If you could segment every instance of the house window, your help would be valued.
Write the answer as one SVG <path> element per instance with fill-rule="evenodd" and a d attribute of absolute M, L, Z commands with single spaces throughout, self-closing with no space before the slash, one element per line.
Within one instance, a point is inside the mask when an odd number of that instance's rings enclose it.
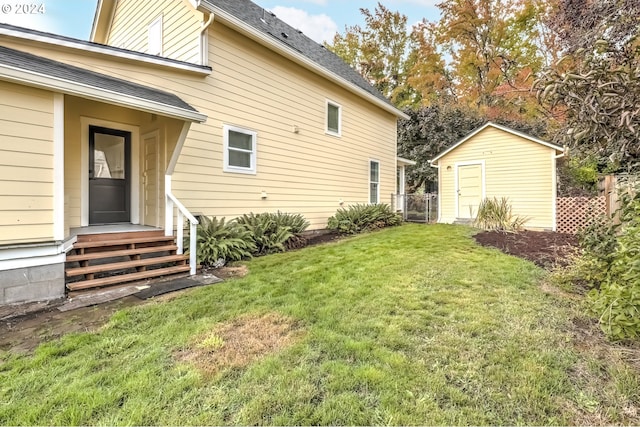
<path fill-rule="evenodd" d="M 379 161 L 370 160 L 370 169 L 369 173 L 370 177 L 369 182 L 369 203 L 374 204 L 379 203 Z"/>
<path fill-rule="evenodd" d="M 223 170 L 227 172 L 231 172 L 252 174 L 256 174 L 256 150 L 257 136 L 256 132 L 251 131 L 235 127 L 224 125 L 224 165 Z"/>
<path fill-rule="evenodd" d="M 148 53 L 154 55 L 162 55 L 163 28 L 162 15 L 152 21 L 148 28 Z"/>
<path fill-rule="evenodd" d="M 337 104 L 327 100 L 326 126 L 326 133 L 337 136 L 341 136 L 341 106 Z"/>

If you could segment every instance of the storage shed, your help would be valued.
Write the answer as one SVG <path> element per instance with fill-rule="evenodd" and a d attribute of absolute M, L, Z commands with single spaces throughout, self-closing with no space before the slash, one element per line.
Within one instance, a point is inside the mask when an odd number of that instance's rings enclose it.
<path fill-rule="evenodd" d="M 556 230 L 556 160 L 564 155 L 563 147 L 547 142 L 515 130 L 494 123 L 488 122 L 465 137 L 431 160 L 431 166 L 438 168 L 438 223 L 468 223 L 476 217 L 480 202 L 486 198 L 498 198 L 507 197 L 512 207 L 514 214 L 528 218 L 523 227 L 532 230 Z"/>

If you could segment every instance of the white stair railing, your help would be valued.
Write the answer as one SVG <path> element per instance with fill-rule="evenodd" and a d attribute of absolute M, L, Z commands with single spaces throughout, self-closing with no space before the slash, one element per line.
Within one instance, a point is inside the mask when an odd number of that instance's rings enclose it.
<path fill-rule="evenodd" d="M 195 276 L 197 268 L 197 248 L 196 244 L 197 232 L 197 225 L 200 223 L 177 198 L 171 193 L 171 175 L 165 175 L 165 235 L 169 236 L 173 234 L 174 207 L 177 208 L 177 222 L 176 226 L 177 254 L 183 254 L 184 250 L 183 246 L 184 238 L 184 222 L 185 216 L 189 223 L 190 248 L 189 255 L 190 274 Z"/>

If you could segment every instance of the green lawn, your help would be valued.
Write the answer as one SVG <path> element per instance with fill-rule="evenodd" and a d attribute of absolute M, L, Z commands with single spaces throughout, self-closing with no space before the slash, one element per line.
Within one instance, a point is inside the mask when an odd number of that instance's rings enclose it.
<path fill-rule="evenodd" d="M 45 344 L 28 357 L 0 352 L 0 424 L 100 424 L 157 425 L 276 424 L 280 425 L 337 424 L 377 425 L 442 424 L 569 424 L 640 423 L 640 386 L 637 374 L 612 350 L 576 341 L 575 323 L 585 323 L 573 298 L 541 290 L 545 273 L 530 263 L 474 244 L 470 229 L 454 226 L 413 224 L 298 251 L 258 258 L 248 263 L 250 275 L 217 285 L 193 289 L 170 301 L 158 301 L 120 311 L 98 332 L 69 335 Z M 285 339 L 278 346 L 259 346 L 280 333 Z"/>

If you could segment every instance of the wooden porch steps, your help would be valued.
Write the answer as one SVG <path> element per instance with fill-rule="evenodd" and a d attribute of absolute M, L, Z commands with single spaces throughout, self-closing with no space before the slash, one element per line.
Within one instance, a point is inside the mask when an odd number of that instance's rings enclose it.
<path fill-rule="evenodd" d="M 188 257 L 182 254 L 177 254 L 177 247 L 174 236 L 165 236 L 162 230 L 80 235 L 67 256 L 65 271 L 68 289 L 73 291 L 99 287 L 189 272 Z"/>

